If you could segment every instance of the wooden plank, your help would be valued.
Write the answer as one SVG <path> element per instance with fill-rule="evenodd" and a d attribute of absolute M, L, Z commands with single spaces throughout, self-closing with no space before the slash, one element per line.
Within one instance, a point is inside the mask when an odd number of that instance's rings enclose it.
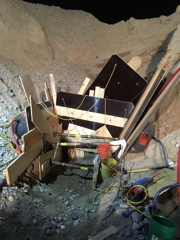
<path fill-rule="evenodd" d="M 39 178 L 40 180 L 43 179 L 44 176 L 49 172 L 51 168 L 50 163 L 50 158 L 53 158 L 55 150 L 55 146 L 54 149 L 44 154 L 39 156 L 39 162 L 40 160 L 39 169 Z M 62 149 L 59 145 L 56 155 L 54 162 L 55 161 L 61 161 L 62 159 Z"/>
<path fill-rule="evenodd" d="M 53 101 L 54 106 L 56 106 L 57 92 L 55 84 L 55 80 L 54 79 L 53 74 L 49 74 L 50 83 L 51 87 L 51 90 Z"/>
<path fill-rule="evenodd" d="M 103 240 L 109 236 L 117 232 L 118 230 L 116 227 L 112 226 L 108 228 L 95 236 L 89 239 L 90 240 Z"/>
<path fill-rule="evenodd" d="M 50 117 L 48 120 L 48 121 L 54 129 L 56 127 L 59 126 L 59 119 L 55 117 Z"/>
<path fill-rule="evenodd" d="M 89 84 L 90 80 L 90 79 L 86 77 L 78 93 L 79 94 L 83 95 L 86 89 L 88 84 Z"/>
<path fill-rule="evenodd" d="M 129 119 L 120 136 L 120 139 L 125 139 L 127 140 L 130 135 L 132 131 L 135 127 L 143 112 L 148 104 L 154 93 L 157 88 L 158 84 L 159 84 L 159 80 L 158 76 L 159 76 L 164 66 L 172 51 L 173 50 L 168 50 L 163 60 L 158 68 L 155 73 L 147 87 L 141 96 L 132 114 Z"/>
<path fill-rule="evenodd" d="M 90 90 L 89 92 L 89 96 L 95 97 L 94 96 L 94 90 Z"/>
<path fill-rule="evenodd" d="M 142 61 L 140 57 L 138 56 L 136 56 L 132 58 L 128 63 L 128 64 L 132 69 L 136 71 L 141 67 Z"/>
<path fill-rule="evenodd" d="M 104 98 L 105 90 L 104 88 L 100 88 L 99 91 L 99 96 L 100 98 Z"/>
<path fill-rule="evenodd" d="M 60 137 L 54 137 L 53 134 L 54 130 L 53 128 L 41 111 L 34 101 L 30 95 L 31 116 L 32 120 L 32 121 L 34 124 L 38 129 L 41 133 L 45 133 L 47 140 L 50 143 L 55 143 L 59 141 L 60 139 Z"/>
<path fill-rule="evenodd" d="M 39 102 L 36 94 L 35 89 L 32 82 L 30 75 L 23 75 L 25 76 L 20 76 L 20 80 L 24 91 L 29 104 L 30 106 L 30 101 L 29 96 L 31 95 L 36 103 Z"/>
<path fill-rule="evenodd" d="M 56 110 L 58 115 L 63 116 L 69 117 L 72 118 L 79 118 L 82 120 L 83 120 L 100 123 L 104 124 L 105 123 L 108 125 L 110 125 L 118 127 L 124 127 L 125 124 L 127 120 L 127 118 L 111 116 L 112 115 L 106 115 L 106 116 L 103 114 L 93 112 L 89 112 L 77 109 L 78 110 L 72 109 L 74 108 L 69 108 L 58 106 L 56 106 Z M 73 117 L 71 113 L 75 113 L 73 115 Z"/>
<path fill-rule="evenodd" d="M 24 151 L 22 152 L 25 152 L 30 148 L 38 141 L 41 139 L 42 135 L 38 129 L 36 128 L 35 128 L 31 130 L 22 136 L 21 139 L 24 145 L 22 150 Z"/>
<path fill-rule="evenodd" d="M 100 91 L 100 87 L 96 86 L 95 89 L 94 97 L 100 98 L 99 97 Z"/>
<path fill-rule="evenodd" d="M 50 89 L 48 87 L 47 83 L 44 83 L 45 87 L 44 92 L 45 90 L 46 100 L 52 102 L 52 99 L 50 93 Z"/>
<path fill-rule="evenodd" d="M 10 185 L 14 183 L 18 178 L 28 167 L 31 163 L 38 155 L 42 150 L 43 148 L 43 143 L 42 139 L 40 139 L 25 152 L 20 155 L 7 167 L 5 171 L 6 175 L 6 180 L 8 185 Z"/>

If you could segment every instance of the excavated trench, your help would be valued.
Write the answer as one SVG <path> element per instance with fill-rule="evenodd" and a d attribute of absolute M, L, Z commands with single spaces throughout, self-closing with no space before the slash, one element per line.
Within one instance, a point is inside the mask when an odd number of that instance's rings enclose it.
<path fill-rule="evenodd" d="M 1 22 L 2 30 L 0 52 L 0 68 L 1 114 L 0 118 L 1 122 L 6 123 L 18 112 L 22 109 L 20 105 L 26 99 L 18 77 L 27 73 L 31 75 L 39 99 L 44 88 L 43 81 L 49 81 L 49 74 L 53 72 L 58 89 L 67 92 L 77 93 L 80 88 L 85 77 L 89 76 L 92 82 L 104 65 L 113 54 L 118 54 L 127 62 L 134 56 L 139 55 L 142 59 L 142 67 L 138 73 L 144 77 L 157 66 L 163 55 L 155 58 L 156 54 L 160 51 L 164 54 L 171 38 L 179 23 L 179 12 L 174 13 L 179 1 L 167 2 L 160 1 L 152 2 L 142 1 L 134 3 L 133 6 L 128 2 L 117 4 L 117 1 L 105 2 L 101 5 L 91 1 L 88 6 L 87 1 L 61 1 L 58 8 L 54 7 L 58 1 L 23 1 L 6 1 L 2 3 L 3 18 Z M 0 222 L 1 226 L 0 239 L 5 240 L 23 239 L 31 240 L 40 239 L 87 240 L 112 226 L 119 230 L 106 239 L 112 240 L 116 239 L 136 240 L 145 239 L 144 232 L 149 219 L 138 217 L 138 226 L 133 222 L 131 217 L 126 219 L 121 216 L 124 209 L 119 207 L 120 201 L 114 202 L 117 192 L 117 185 L 108 178 L 101 186 L 102 192 L 92 191 L 92 174 L 86 177 L 82 176 L 82 171 L 76 171 L 57 167 L 52 170 L 41 183 L 30 173 L 19 180 L 19 185 L 9 186 L 3 189 L 0 200 Z M 164 142 L 169 159 L 176 162 L 179 143 L 179 92 L 180 84 L 177 88 L 172 92 L 163 111 L 158 112 L 157 134 Z M 162 155 L 158 147 L 152 146 L 147 153 L 134 161 L 137 156 L 132 154 L 126 167 L 130 168 L 147 167 L 151 162 L 149 158 L 153 159 L 153 163 L 162 164 Z M 1 140 L 1 159 L 4 164 L 14 157 L 7 145 Z M 78 159 L 80 164 L 91 162 L 94 156 L 90 155 L 83 159 Z M 131 181 L 143 176 L 142 173 L 131 177 Z M 113 184 L 107 193 L 106 189 Z M 78 9 L 84 11 L 72 11 Z"/>

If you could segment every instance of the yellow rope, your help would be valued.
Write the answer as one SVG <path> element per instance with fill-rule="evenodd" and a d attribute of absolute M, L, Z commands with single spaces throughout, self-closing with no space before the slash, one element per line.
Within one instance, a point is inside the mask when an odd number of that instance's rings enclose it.
<path fill-rule="evenodd" d="M 68 118 L 63 118 L 56 115 L 50 111 L 46 105 L 42 102 L 38 103 L 52 116 L 58 118 L 58 119 L 67 121 L 70 119 Z M 88 112 L 97 104 L 100 99 L 99 97 L 96 102 L 86 111 L 80 115 L 81 116 L 74 118 L 73 116 L 72 120 L 80 119 L 80 118 Z M 115 64 L 111 74 L 106 85 L 104 89 L 106 90 L 106 88 L 107 88 L 112 77 L 116 68 L 117 64 Z M 82 100 L 78 107 L 74 110 L 72 114 L 81 107 L 84 101 L 87 96 L 88 95 L 85 95 Z"/>
<path fill-rule="evenodd" d="M 101 190 L 97 190 L 99 189 L 93 187 L 94 190 L 99 192 L 94 196 L 93 200 L 93 204 L 95 205 L 99 205 L 100 203 L 99 202 L 95 202 L 95 201 L 97 198 L 99 194 L 107 194 L 115 190 L 116 188 L 115 189 L 114 184 L 116 180 L 116 177 L 111 184 L 106 188 Z"/>

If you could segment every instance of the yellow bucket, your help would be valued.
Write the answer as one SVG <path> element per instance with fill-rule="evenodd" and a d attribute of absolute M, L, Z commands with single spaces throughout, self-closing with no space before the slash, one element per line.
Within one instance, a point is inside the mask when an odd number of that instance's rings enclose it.
<path fill-rule="evenodd" d="M 107 158 L 102 161 L 102 170 L 101 170 L 101 173 L 103 178 L 111 178 L 112 176 L 115 172 L 112 168 L 116 168 L 116 165 L 117 165 L 117 161 L 114 159 L 113 158 Z M 109 166 L 113 167 L 111 168 Z M 106 165 L 109 165 L 109 166 Z M 105 163 L 104 163 L 105 162 Z"/>

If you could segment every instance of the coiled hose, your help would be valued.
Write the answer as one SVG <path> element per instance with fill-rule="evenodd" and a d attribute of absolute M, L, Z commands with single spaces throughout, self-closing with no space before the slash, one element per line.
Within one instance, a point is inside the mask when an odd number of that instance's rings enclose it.
<path fill-rule="evenodd" d="M 180 187 L 180 183 L 175 183 L 177 184 L 173 184 L 165 186 L 158 190 L 158 191 L 155 195 L 153 201 L 152 209 L 154 214 L 156 214 L 156 202 L 158 197 L 160 193 L 168 189 L 179 187 Z"/>

